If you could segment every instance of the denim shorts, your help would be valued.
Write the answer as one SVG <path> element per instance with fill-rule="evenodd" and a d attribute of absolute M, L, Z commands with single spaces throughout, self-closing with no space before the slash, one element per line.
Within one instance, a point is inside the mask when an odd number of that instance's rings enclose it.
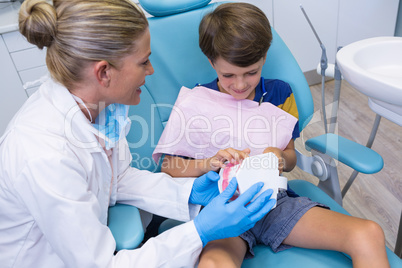
<path fill-rule="evenodd" d="M 256 223 L 254 227 L 240 236 L 248 244 L 248 251 L 246 254 L 245 258 L 252 258 L 254 255 L 253 247 L 258 244 L 270 246 L 274 252 L 278 252 L 293 247 L 288 245 L 282 244 L 284 240 L 290 233 L 293 228 L 302 216 L 311 208 L 317 206 L 329 209 L 329 207 L 319 203 L 311 201 L 310 199 L 306 197 L 294 196 L 286 191 L 278 193 L 277 200 L 277 206 L 272 210 L 262 219 Z"/>

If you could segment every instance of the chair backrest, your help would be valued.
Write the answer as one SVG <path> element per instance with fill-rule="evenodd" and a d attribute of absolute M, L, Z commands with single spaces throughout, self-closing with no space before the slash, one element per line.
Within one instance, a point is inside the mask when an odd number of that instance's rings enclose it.
<path fill-rule="evenodd" d="M 150 59 L 155 71 L 153 75 L 147 77 L 145 84 L 142 88 L 141 101 L 139 105 L 130 107 L 130 117 L 132 121 L 131 131 L 127 137 L 133 158 L 132 166 L 156 172 L 160 170 L 160 163 L 154 163 L 152 159 L 152 153 L 164 128 L 181 87 L 185 86 L 191 88 L 197 83 L 207 83 L 216 78 L 216 74 L 198 45 L 198 26 L 203 16 L 221 3 L 214 3 L 202 7 L 196 6 L 196 9 L 176 14 L 171 8 L 167 13 L 160 12 L 156 15 L 167 14 L 167 16 L 153 17 L 149 18 L 149 27 L 151 35 L 151 54 Z M 288 82 L 294 92 L 299 114 L 300 128 L 303 129 L 309 121 L 313 113 L 313 103 L 310 89 L 300 68 L 290 51 L 274 29 L 273 34 L 273 41 L 267 55 L 267 59 L 262 72 L 263 78 L 276 78 Z M 201 2 L 205 5 L 210 1 L 184 0 L 171 1 L 174 2 Z M 139 1 L 147 11 L 151 12 L 153 7 L 147 10 L 147 5 L 151 0 Z M 182 7 L 175 6 L 176 10 L 184 11 Z"/>

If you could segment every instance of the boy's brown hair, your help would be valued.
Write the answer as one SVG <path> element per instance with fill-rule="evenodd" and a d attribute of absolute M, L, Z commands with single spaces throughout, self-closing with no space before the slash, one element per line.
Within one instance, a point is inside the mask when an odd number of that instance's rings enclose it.
<path fill-rule="evenodd" d="M 272 39 L 271 27 L 267 18 L 263 12 L 256 6 L 246 3 L 226 3 L 220 5 L 213 11 L 204 16 L 199 26 L 199 45 L 203 53 L 210 59 L 212 63 L 219 57 L 232 64 L 241 67 L 246 67 L 255 63 L 265 56 L 270 46 Z"/>

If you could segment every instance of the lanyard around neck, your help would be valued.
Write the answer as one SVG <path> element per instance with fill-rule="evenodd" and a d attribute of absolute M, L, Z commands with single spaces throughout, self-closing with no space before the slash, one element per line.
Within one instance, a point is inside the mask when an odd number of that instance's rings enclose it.
<path fill-rule="evenodd" d="M 263 93 L 259 101 L 259 107 L 263 101 L 264 96 L 267 94 L 265 87 L 265 82 L 263 77 L 261 77 L 261 82 L 260 80 L 261 86 Z"/>

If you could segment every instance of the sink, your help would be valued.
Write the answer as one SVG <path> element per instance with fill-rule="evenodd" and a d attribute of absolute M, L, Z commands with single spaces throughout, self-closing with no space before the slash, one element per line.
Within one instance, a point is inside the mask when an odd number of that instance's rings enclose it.
<path fill-rule="evenodd" d="M 344 47 L 337 53 L 336 59 L 339 67 L 345 80 L 347 81 L 356 89 L 369 97 L 369 105 L 372 110 L 378 114 L 402 126 L 402 37 L 376 37 L 355 42 Z"/>

